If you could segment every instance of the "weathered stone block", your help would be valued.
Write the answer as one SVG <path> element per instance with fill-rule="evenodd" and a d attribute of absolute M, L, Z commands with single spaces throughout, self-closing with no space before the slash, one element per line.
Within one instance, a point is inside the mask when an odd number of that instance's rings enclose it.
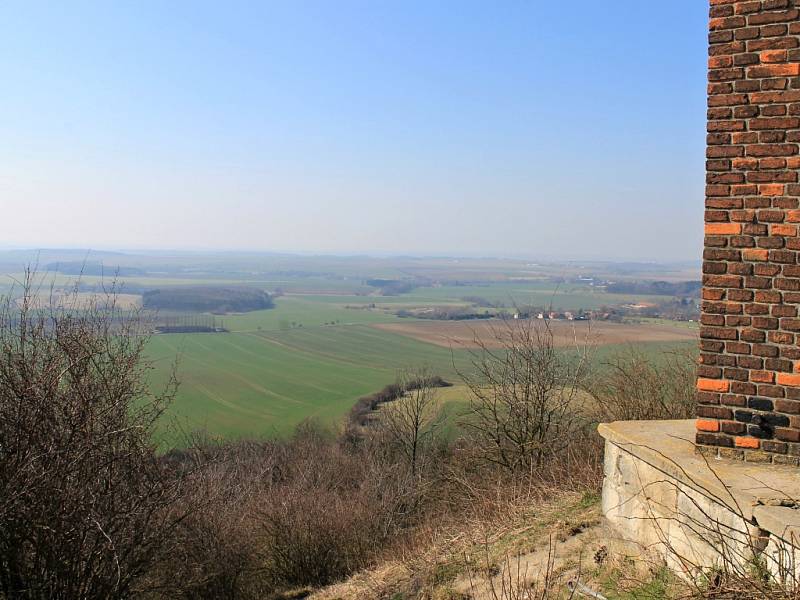
<path fill-rule="evenodd" d="M 621 422 L 600 425 L 599 431 L 606 440 L 602 508 L 607 519 L 624 540 L 638 544 L 643 554 L 661 561 L 684 577 L 693 578 L 710 569 L 721 568 L 748 573 L 756 563 L 761 563 L 778 580 L 800 576 L 800 565 L 796 555 L 800 552 L 800 513 L 793 498 L 800 497 L 800 480 L 793 466 L 755 464 L 705 455 L 695 450 L 693 421 L 650 421 L 646 422 Z"/>

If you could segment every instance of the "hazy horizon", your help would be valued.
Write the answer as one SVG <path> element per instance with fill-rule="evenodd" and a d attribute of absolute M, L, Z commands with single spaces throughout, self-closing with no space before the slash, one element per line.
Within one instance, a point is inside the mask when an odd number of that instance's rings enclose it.
<path fill-rule="evenodd" d="M 5 77 L 0 101 L 0 206 L 0 248 L 160 249 L 332 255 L 490 257 L 658 262 L 697 261 L 701 256 L 704 171 L 706 7 L 693 0 L 678 0 L 661 7 L 656 20 L 647 4 L 630 0 L 608 5 L 586 2 L 567 10 L 549 3 L 395 3 L 376 6 L 367 2 L 284 4 L 143 3 L 125 6 L 90 2 L 50 6 L 11 2 L 0 25 L 0 69 Z"/>
<path fill-rule="evenodd" d="M 52 247 L 40 246 L 8 246 L 0 244 L 0 253 L 31 253 L 56 254 L 65 253 L 74 254 L 90 263 L 100 261 L 104 255 L 120 255 L 129 257 L 144 256 L 154 257 L 176 255 L 235 255 L 248 256 L 349 259 L 351 258 L 390 259 L 450 259 L 455 260 L 522 261 L 534 263 L 538 261 L 544 264 L 553 264 L 579 262 L 585 263 L 677 265 L 695 265 L 699 267 L 702 263 L 701 258 L 652 260 L 601 256 L 563 256 L 542 254 L 537 256 L 523 255 L 511 255 L 476 254 L 361 251 L 320 252 L 308 251 L 279 251 L 260 249 L 140 247 L 121 248 L 109 247 L 86 248 L 75 246 Z"/>

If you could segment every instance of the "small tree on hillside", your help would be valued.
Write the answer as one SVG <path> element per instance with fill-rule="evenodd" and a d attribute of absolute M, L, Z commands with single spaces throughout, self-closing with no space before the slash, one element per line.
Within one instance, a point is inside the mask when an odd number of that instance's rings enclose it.
<path fill-rule="evenodd" d="M 86 301 L 86 296 L 72 292 L 59 298 L 52 292 L 43 300 L 29 273 L 16 300 L 6 296 L 0 307 L 0 598 L 124 598 L 145 590 L 149 568 L 170 551 L 175 527 L 185 512 L 177 509 L 183 495 L 182 478 L 166 471 L 156 454 L 150 434 L 176 389 L 173 377 L 162 394 L 151 394 L 146 384 L 146 365 L 141 361 L 148 333 L 138 313 L 119 310 L 113 292 L 100 301 Z"/>
<path fill-rule="evenodd" d="M 434 438 L 436 427 L 436 388 L 434 384 L 434 377 L 426 367 L 416 370 L 402 372 L 398 379 L 398 385 L 403 394 L 399 398 L 384 405 L 381 411 L 380 423 L 389 441 L 399 449 L 413 476 L 417 474 L 420 464 L 426 456 Z"/>
<path fill-rule="evenodd" d="M 474 336 L 474 348 L 470 350 L 471 368 L 460 375 L 471 392 L 470 409 L 462 424 L 470 431 L 479 455 L 485 460 L 511 471 L 528 470 L 540 466 L 545 458 L 566 448 L 574 440 L 574 435 L 586 422 L 581 416 L 582 386 L 589 367 L 589 328 L 581 340 L 574 328 L 568 347 L 558 349 L 552 327 L 547 320 L 521 319 L 506 319 L 490 326 L 490 336 Z"/>

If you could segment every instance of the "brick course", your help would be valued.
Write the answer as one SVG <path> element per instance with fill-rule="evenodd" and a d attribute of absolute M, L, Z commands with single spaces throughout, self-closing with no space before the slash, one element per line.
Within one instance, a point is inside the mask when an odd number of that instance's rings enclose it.
<path fill-rule="evenodd" d="M 705 232 L 700 356 L 697 387 L 697 443 L 707 451 L 762 462 L 767 458 L 782 464 L 800 464 L 800 273 L 800 175 L 800 0 L 710 0 L 708 80 L 708 115 Z"/>

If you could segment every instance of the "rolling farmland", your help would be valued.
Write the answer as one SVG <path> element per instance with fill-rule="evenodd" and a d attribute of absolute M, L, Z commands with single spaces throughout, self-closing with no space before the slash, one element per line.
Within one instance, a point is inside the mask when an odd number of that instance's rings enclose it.
<path fill-rule="evenodd" d="M 594 274 L 598 281 L 630 277 L 648 280 L 682 281 L 695 275 L 694 267 L 674 266 L 557 263 L 536 264 L 510 259 L 393 258 L 174 253 L 140 254 L 113 253 L 93 255 L 92 269 L 76 278 L 87 255 L 85 251 L 0 252 L 0 293 L 14 293 L 13 283 L 21 280 L 24 262 L 56 265 L 41 276 L 45 289 L 70 290 L 79 280 L 82 297 L 91 297 L 116 282 L 125 306 L 136 306 L 147 291 L 188 286 L 250 287 L 275 294 L 275 308 L 234 314 L 164 311 L 163 319 L 213 318 L 227 333 L 157 333 L 146 348 L 154 368 L 149 373 L 155 386 L 166 383 L 176 356 L 180 390 L 163 423 L 162 444 L 180 444 L 182 432 L 203 429 L 220 438 L 281 436 L 289 434 L 303 419 L 314 418 L 330 424 L 340 422 L 356 400 L 393 382 L 399 370 L 424 365 L 445 378 L 458 382 L 455 370 L 468 368 L 468 349 L 449 347 L 452 340 L 466 342 L 474 330 L 489 327 L 485 321 L 455 322 L 398 317 L 399 311 L 462 310 L 490 314 L 498 310 L 514 311 L 516 306 L 540 306 L 563 311 L 592 310 L 629 303 L 669 301 L 665 296 L 609 293 L 586 274 Z M 598 360 L 614 350 L 616 344 L 639 343 L 657 353 L 679 344 L 694 343 L 695 325 L 648 321 L 644 324 L 598 324 Z M 380 280 L 413 282 L 402 294 L 381 295 Z"/>
<path fill-rule="evenodd" d="M 183 429 L 207 428 L 213 434 L 226 437 L 282 435 L 291 432 L 298 423 L 311 416 L 331 424 L 345 415 L 356 399 L 394 381 L 397 370 L 425 363 L 433 365 L 440 372 L 452 376 L 452 358 L 449 350 L 369 327 L 370 322 L 384 321 L 390 317 L 314 303 L 302 298 L 280 298 L 276 309 L 225 318 L 231 334 L 165 334 L 154 336 L 149 345 L 149 356 L 157 367 L 153 374 L 154 384 L 164 383 L 174 356 L 179 355 L 180 392 L 172 411 Z"/>
<path fill-rule="evenodd" d="M 349 298 L 344 303 L 303 296 L 278 298 L 276 309 L 224 317 L 230 334 L 163 334 L 154 336 L 149 345 L 149 355 L 155 362 L 154 383 L 164 383 L 174 356 L 179 355 L 178 369 L 181 387 L 170 414 L 183 430 L 206 429 L 213 435 L 224 437 L 269 437 L 289 434 L 302 420 L 313 418 L 329 424 L 340 422 L 357 398 L 381 388 L 395 379 L 398 370 L 426 364 L 443 377 L 457 381 L 454 365 L 461 370 L 468 367 L 468 356 L 465 350 L 452 350 L 435 340 L 416 339 L 407 329 L 467 325 L 460 323 L 421 322 L 398 318 L 380 311 L 347 309 Z M 692 340 L 695 333 L 685 325 L 625 325 L 607 343 L 648 342 L 655 351 Z M 177 438 L 165 426 L 169 442 Z M 600 355 L 612 350 L 610 345 Z"/>

